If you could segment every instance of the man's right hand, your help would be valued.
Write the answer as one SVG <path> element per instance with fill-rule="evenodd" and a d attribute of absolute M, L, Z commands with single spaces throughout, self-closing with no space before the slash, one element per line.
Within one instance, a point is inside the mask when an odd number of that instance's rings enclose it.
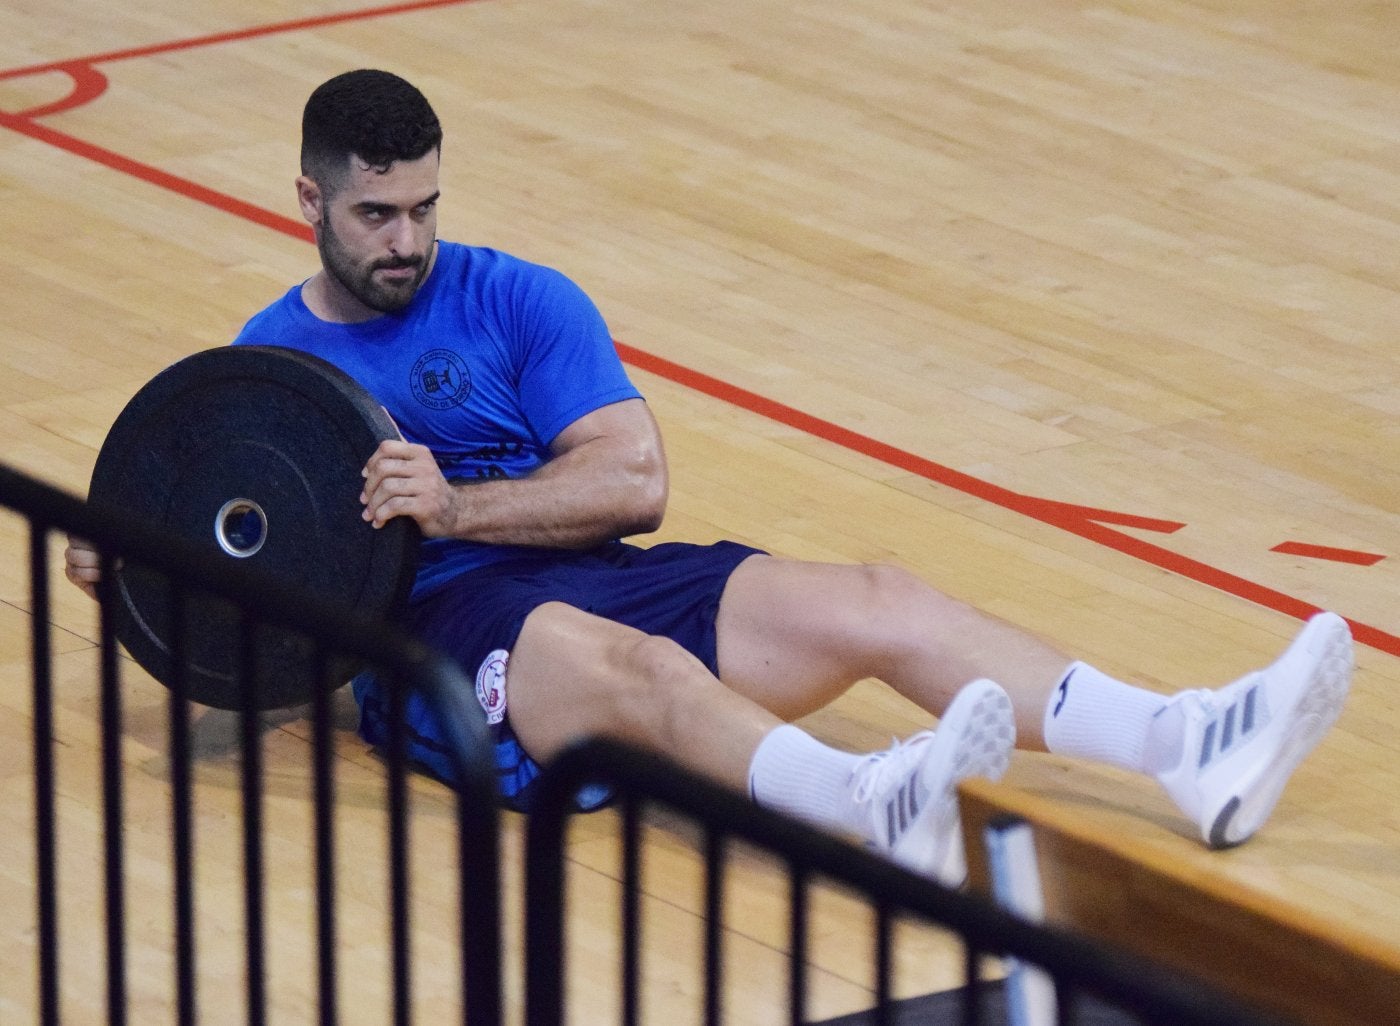
<path fill-rule="evenodd" d="M 426 537 L 449 537 L 453 535 L 455 490 L 445 479 L 430 450 L 425 446 L 398 440 L 382 441 L 362 471 L 364 486 L 359 500 L 366 506 L 362 517 L 378 529 L 395 516 L 412 516 Z"/>
<path fill-rule="evenodd" d="M 100 578 L 100 555 L 89 542 L 69 535 L 68 545 L 65 551 L 65 572 L 68 579 L 92 598 L 97 600 L 97 584 Z"/>

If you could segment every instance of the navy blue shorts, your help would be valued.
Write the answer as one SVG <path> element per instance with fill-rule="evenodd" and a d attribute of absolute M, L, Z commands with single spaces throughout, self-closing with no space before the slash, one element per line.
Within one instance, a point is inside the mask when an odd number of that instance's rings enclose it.
<path fill-rule="evenodd" d="M 712 673 L 718 673 L 715 623 L 722 594 L 731 573 L 742 561 L 762 550 L 723 540 L 710 546 L 666 542 L 646 549 L 618 541 L 587 552 L 542 551 L 539 556 L 500 562 L 466 573 L 410 607 L 404 621 L 412 634 L 456 660 L 476 683 L 477 696 L 486 712 L 496 744 L 496 762 L 502 800 L 508 807 L 522 811 L 528 807 L 530 787 L 540 766 L 522 749 L 509 722 L 501 685 L 507 660 L 527 616 L 544 602 L 559 601 L 650 634 L 668 637 L 696 656 Z M 451 783 L 453 772 L 441 734 L 423 701 L 412 695 L 407 705 L 409 759 Z M 387 743 L 388 695 L 370 675 L 361 675 L 352 684 L 361 709 L 360 735 L 372 745 Z M 579 795 L 580 807 L 600 805 L 608 796 L 596 788 Z"/>

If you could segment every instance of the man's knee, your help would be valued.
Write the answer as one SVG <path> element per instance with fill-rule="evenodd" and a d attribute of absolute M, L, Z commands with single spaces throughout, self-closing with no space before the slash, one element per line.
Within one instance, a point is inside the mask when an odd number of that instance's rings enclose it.
<path fill-rule="evenodd" d="M 656 686 L 666 687 L 669 682 L 693 675 L 698 670 L 703 672 L 704 668 L 692 655 L 671 639 L 638 632 L 619 646 L 615 658 L 616 672 L 637 687 L 649 690 Z"/>
<path fill-rule="evenodd" d="M 850 605 L 866 622 L 868 629 L 876 632 L 887 631 L 897 636 L 905 631 L 929 626 L 930 620 L 960 605 L 903 567 L 875 563 L 852 567 L 854 600 Z"/>
<path fill-rule="evenodd" d="M 703 665 L 676 642 L 554 602 L 533 612 L 527 621 L 516 647 L 528 649 L 527 662 L 553 675 L 562 674 L 572 682 L 567 686 L 601 692 L 615 690 L 622 696 L 642 697 L 657 685 L 705 671 Z"/>
<path fill-rule="evenodd" d="M 572 738 L 597 733 L 623 737 L 655 739 L 671 735 L 684 718 L 681 708 L 709 683 L 718 684 L 698 660 L 675 642 L 563 606 L 533 613 L 511 660 L 507 687 L 518 732 L 549 749 Z"/>
<path fill-rule="evenodd" d="M 668 638 L 639 633 L 618 646 L 609 670 L 612 720 L 623 734 L 645 737 L 665 745 L 685 729 L 688 708 L 712 687 L 722 686 L 692 654 Z"/>
<path fill-rule="evenodd" d="M 846 606 L 849 616 L 846 639 L 853 657 L 860 663 L 862 672 L 888 680 L 912 659 L 921 659 L 950 645 L 956 645 L 967 628 L 971 607 L 937 590 L 912 573 L 900 567 L 884 564 L 868 564 L 852 569 L 852 587 Z"/>
<path fill-rule="evenodd" d="M 927 586 L 917 577 L 903 568 L 891 564 L 871 563 L 861 565 L 855 568 L 863 589 L 877 604 L 899 606 L 909 597 L 925 590 Z"/>

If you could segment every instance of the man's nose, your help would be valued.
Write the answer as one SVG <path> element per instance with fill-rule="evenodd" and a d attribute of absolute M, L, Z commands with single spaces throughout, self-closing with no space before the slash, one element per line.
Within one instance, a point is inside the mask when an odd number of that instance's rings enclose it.
<path fill-rule="evenodd" d="M 415 237 L 411 218 L 401 215 L 391 220 L 389 228 L 389 247 L 394 256 L 399 257 L 414 255 Z"/>

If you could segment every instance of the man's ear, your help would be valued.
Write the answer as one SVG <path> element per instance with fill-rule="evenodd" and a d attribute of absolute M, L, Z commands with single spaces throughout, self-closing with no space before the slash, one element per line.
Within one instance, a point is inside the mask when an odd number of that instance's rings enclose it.
<path fill-rule="evenodd" d="M 318 225 L 322 222 L 324 197 L 320 186 L 312 179 L 303 175 L 296 178 L 295 182 L 299 205 L 304 218 L 313 225 Z"/>

